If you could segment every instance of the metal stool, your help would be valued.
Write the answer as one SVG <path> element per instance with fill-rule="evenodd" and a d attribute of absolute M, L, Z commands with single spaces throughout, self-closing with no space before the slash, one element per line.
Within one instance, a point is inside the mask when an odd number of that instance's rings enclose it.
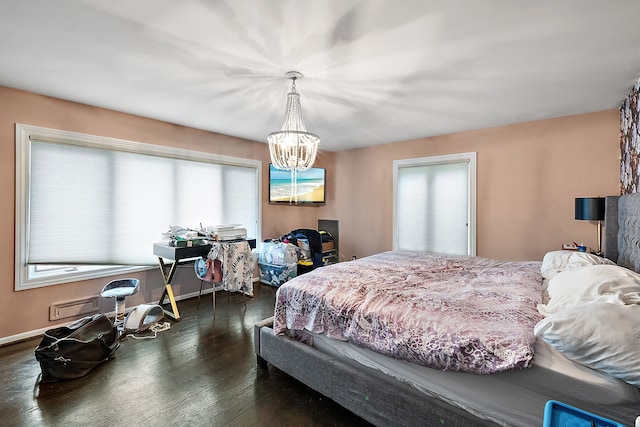
<path fill-rule="evenodd" d="M 201 295 L 203 290 L 204 283 L 206 282 L 211 283 L 212 287 L 212 292 L 213 314 L 215 320 L 215 312 L 216 304 L 215 300 L 216 282 L 214 276 L 214 261 L 201 257 L 195 261 L 194 266 L 195 271 L 196 275 L 200 280 L 200 288 L 198 296 L 197 305 L 197 309 L 199 309 Z"/>
<path fill-rule="evenodd" d="M 195 261 L 194 266 L 196 275 L 200 280 L 200 286 L 197 303 L 197 309 L 199 309 L 201 295 L 203 291 L 204 283 L 207 282 L 212 284 L 212 294 L 213 314 L 214 320 L 216 315 L 216 285 L 220 285 L 222 282 L 222 263 L 218 260 L 212 260 L 202 257 Z M 243 291 L 243 301 L 246 309 L 246 298 Z M 229 301 L 230 292 L 227 292 L 227 300 Z"/>
<path fill-rule="evenodd" d="M 115 317 L 114 326 L 116 327 L 119 336 L 123 334 L 124 330 L 125 304 L 125 297 L 137 293 L 139 289 L 139 279 L 128 278 L 130 279 L 123 279 L 113 280 L 104 286 L 101 292 L 101 296 L 107 298 L 115 298 Z"/>

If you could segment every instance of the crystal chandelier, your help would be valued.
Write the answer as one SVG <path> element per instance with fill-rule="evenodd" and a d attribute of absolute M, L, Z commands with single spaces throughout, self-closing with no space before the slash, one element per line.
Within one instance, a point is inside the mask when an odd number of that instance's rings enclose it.
<path fill-rule="evenodd" d="M 275 168 L 291 171 L 291 191 L 290 202 L 297 202 L 297 172 L 307 170 L 312 167 L 315 160 L 320 139 L 317 135 L 307 132 L 303 120 L 300 101 L 300 96 L 296 91 L 296 79 L 304 77 L 300 72 L 291 71 L 284 74 L 287 78 L 292 80 L 292 89 L 287 95 L 287 101 L 284 121 L 280 131 L 271 132 L 267 137 L 271 161 Z"/>

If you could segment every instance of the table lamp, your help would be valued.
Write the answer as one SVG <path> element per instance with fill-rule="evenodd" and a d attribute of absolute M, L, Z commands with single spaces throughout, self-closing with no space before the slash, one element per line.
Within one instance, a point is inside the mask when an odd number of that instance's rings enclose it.
<path fill-rule="evenodd" d="M 598 245 L 597 254 L 601 254 L 602 236 L 602 221 L 604 220 L 605 208 L 605 197 L 591 197 L 589 198 L 575 198 L 575 219 L 580 220 L 597 221 L 597 239 Z"/>

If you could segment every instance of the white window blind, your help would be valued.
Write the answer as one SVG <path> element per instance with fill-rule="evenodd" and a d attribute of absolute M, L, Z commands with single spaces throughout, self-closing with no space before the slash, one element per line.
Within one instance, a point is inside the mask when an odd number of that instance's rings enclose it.
<path fill-rule="evenodd" d="M 474 198 L 475 190 L 475 166 L 471 167 L 471 163 L 468 155 L 457 155 L 399 161 L 395 162 L 394 248 L 401 250 L 413 250 L 452 255 L 475 255 L 475 214 Z"/>
<path fill-rule="evenodd" d="M 19 175 L 17 184 L 22 188 L 21 224 L 22 250 L 24 264 L 157 265 L 157 259 L 152 252 L 152 243 L 159 241 L 171 224 L 189 227 L 204 225 L 239 224 L 246 228 L 249 237 L 260 238 L 260 162 L 124 141 L 64 132 L 63 138 L 51 137 L 51 130 L 41 128 L 22 130 L 17 129 L 17 141 L 22 138 L 20 149 L 21 167 L 30 171 Z"/>

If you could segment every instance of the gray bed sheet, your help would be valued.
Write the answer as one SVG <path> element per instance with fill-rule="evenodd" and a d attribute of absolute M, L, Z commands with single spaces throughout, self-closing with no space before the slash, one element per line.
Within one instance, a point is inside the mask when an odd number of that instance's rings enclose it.
<path fill-rule="evenodd" d="M 585 367 L 569 360 L 539 339 L 536 343 L 536 354 L 532 368 L 489 375 L 481 375 L 459 372 L 446 372 L 387 357 L 369 350 L 314 334 L 312 340 L 314 347 L 324 354 L 356 366 L 366 366 L 412 386 L 426 395 L 445 401 L 481 419 L 488 420 L 504 426 L 530 426 L 541 425 L 546 402 L 551 399 L 560 401 L 596 414 L 631 425 L 636 416 L 640 414 L 640 389 L 623 381 Z"/>

